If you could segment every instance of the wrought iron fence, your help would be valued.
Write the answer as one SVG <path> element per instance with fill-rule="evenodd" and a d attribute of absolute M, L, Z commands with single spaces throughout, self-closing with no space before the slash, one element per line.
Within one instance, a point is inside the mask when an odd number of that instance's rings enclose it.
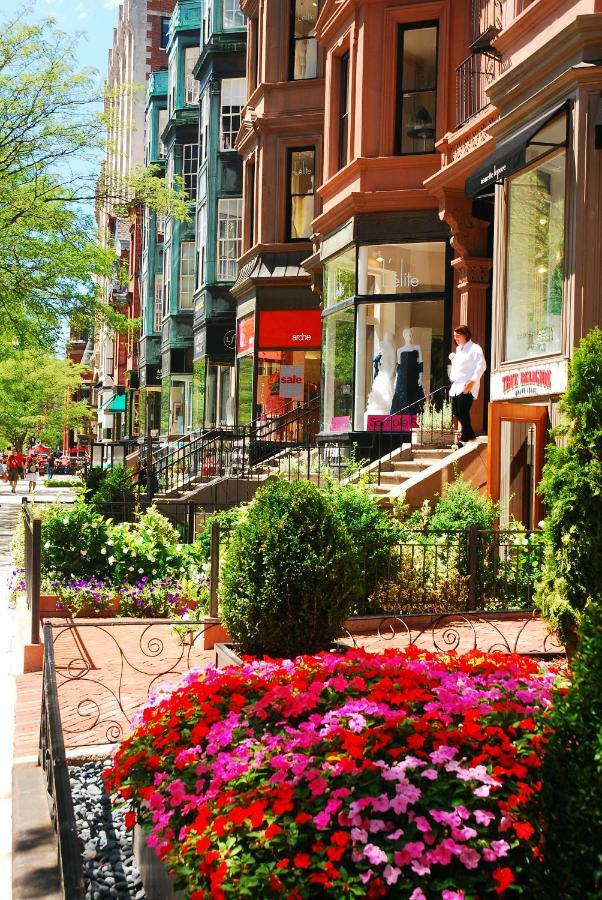
<path fill-rule="evenodd" d="M 354 611 L 356 615 L 382 615 L 443 614 L 465 612 L 532 611 L 535 587 L 543 566 L 544 547 L 541 533 L 522 529 L 483 530 L 473 526 L 464 530 L 440 532 L 425 530 L 412 531 L 401 541 L 384 547 L 380 540 L 368 541 L 364 533 L 350 532 L 361 562 L 361 576 Z M 220 556 L 227 550 L 234 526 L 213 521 L 211 528 L 211 595 L 215 598 L 212 615 L 218 615 L 217 604 Z"/>
<path fill-rule="evenodd" d="M 51 820 L 57 835 L 59 870 L 62 892 L 65 900 L 82 900 L 86 897 L 81 858 L 65 749 L 57 686 L 51 625 L 46 625 L 44 631 L 44 652 L 42 706 L 39 746 L 39 764 L 43 770 L 49 802 Z"/>

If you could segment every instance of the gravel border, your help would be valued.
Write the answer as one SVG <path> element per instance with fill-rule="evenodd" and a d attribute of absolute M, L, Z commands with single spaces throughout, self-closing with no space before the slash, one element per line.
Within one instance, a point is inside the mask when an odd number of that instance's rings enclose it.
<path fill-rule="evenodd" d="M 125 809 L 113 808 L 110 795 L 106 792 L 101 775 L 104 769 L 108 767 L 108 761 L 99 760 L 70 766 L 69 771 L 76 823 L 82 847 L 82 861 L 87 900 L 101 900 L 105 898 L 117 898 L 121 900 L 145 900 L 145 893 L 140 875 L 133 857 L 132 832 L 125 829 L 124 824 Z"/>

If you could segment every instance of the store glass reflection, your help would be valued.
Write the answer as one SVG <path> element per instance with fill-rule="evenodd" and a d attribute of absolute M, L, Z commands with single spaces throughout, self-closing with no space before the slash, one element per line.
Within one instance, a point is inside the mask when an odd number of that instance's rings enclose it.
<path fill-rule="evenodd" d="M 451 302 L 447 273 L 445 241 L 429 241 L 418 243 L 374 244 L 347 248 L 324 263 L 323 365 L 323 392 L 322 431 L 328 433 L 385 430 L 406 431 L 413 427 L 428 395 L 447 383 L 446 376 L 449 322 L 446 313 Z"/>

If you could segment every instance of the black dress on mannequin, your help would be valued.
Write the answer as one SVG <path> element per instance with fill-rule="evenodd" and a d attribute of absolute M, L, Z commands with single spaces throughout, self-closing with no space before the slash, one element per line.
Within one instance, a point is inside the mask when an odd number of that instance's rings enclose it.
<path fill-rule="evenodd" d="M 390 414 L 397 414 L 403 410 L 404 414 L 411 415 L 419 414 L 423 406 L 425 397 L 423 389 L 418 379 L 423 370 L 423 363 L 419 361 L 419 350 L 409 350 L 400 352 L 397 368 L 397 374 L 394 394 L 391 406 Z"/>

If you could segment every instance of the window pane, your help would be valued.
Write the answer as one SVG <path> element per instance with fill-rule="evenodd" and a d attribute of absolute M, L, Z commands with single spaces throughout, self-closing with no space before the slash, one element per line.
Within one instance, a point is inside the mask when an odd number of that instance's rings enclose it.
<path fill-rule="evenodd" d="M 242 228 L 242 198 L 220 199 L 218 203 L 218 229 L 217 252 L 217 280 L 235 280 L 237 275 L 237 260 L 241 252 Z"/>
<path fill-rule="evenodd" d="M 180 246 L 180 270 L 179 293 L 179 305 L 181 309 L 191 309 L 193 304 L 194 280 L 194 242 L 182 242 Z"/>
<path fill-rule="evenodd" d="M 296 80 L 308 79 L 317 77 L 317 42 L 315 36 L 315 26 L 318 14 L 318 4 L 313 0 L 295 0 L 294 4 L 291 34 L 292 46 L 291 50 L 292 56 L 291 77 Z"/>
<path fill-rule="evenodd" d="M 206 251 L 207 229 L 207 208 L 204 203 L 199 209 L 197 215 L 197 234 L 196 234 L 198 258 L 197 265 L 197 272 L 198 286 L 203 285 L 206 281 Z"/>
<path fill-rule="evenodd" d="M 527 173 L 512 178 L 508 185 L 508 222 L 505 360 L 528 358 L 560 352 L 564 272 L 564 235 L 565 151 L 561 151 Z"/>
<path fill-rule="evenodd" d="M 253 356 L 239 358 L 238 365 L 238 372 L 237 385 L 238 389 L 237 420 L 240 425 L 250 423 L 252 415 L 252 393 L 253 371 Z"/>
<path fill-rule="evenodd" d="M 326 308 L 347 300 L 352 299 L 356 292 L 356 250 L 353 246 L 325 262 L 323 283 L 324 287 L 324 304 Z"/>
<path fill-rule="evenodd" d="M 423 28 L 413 28 L 404 30 L 403 45 L 403 66 L 402 83 L 404 91 L 436 88 L 437 29 L 435 26 Z"/>
<path fill-rule="evenodd" d="M 192 73 L 194 67 L 199 56 L 199 47 L 187 47 L 185 50 L 185 101 L 186 105 L 195 105 L 199 99 L 199 83 L 194 77 Z"/>
<path fill-rule="evenodd" d="M 421 28 L 399 28 L 398 54 L 402 55 L 397 90 L 397 152 L 410 154 L 435 152 L 436 122 L 437 52 L 437 26 L 428 26 Z"/>
<path fill-rule="evenodd" d="M 304 195 L 313 194 L 314 190 L 314 150 L 295 151 L 291 153 L 291 174 L 290 189 L 292 195 Z"/>
<path fill-rule="evenodd" d="M 184 187 L 188 195 L 190 201 L 195 201 L 197 192 L 198 152 L 198 144 L 187 144 L 183 145 L 182 156 L 182 174 L 184 182 Z"/>
<path fill-rule="evenodd" d="M 234 28 L 245 28 L 245 17 L 240 8 L 240 0 L 223 0 L 223 29 Z"/>
<path fill-rule="evenodd" d="M 377 430 L 380 426 L 387 430 L 407 431 L 416 424 L 415 418 L 392 421 L 387 417 L 397 414 L 410 417 L 418 415 L 428 394 L 446 383 L 447 354 L 444 339 L 444 300 L 430 301 L 413 301 L 361 304 L 357 311 L 357 323 L 355 428 L 361 430 Z"/>
<path fill-rule="evenodd" d="M 322 426 L 323 430 L 331 432 L 342 432 L 351 428 L 354 354 L 354 308 L 350 306 L 344 310 L 325 317 L 323 321 L 324 337 L 322 362 L 323 368 L 324 401 L 323 405 L 324 415 Z"/>
<path fill-rule="evenodd" d="M 170 19 L 167 17 L 161 17 L 161 31 L 160 48 L 164 50 L 167 48 L 168 43 L 169 31 L 169 27 Z"/>
<path fill-rule="evenodd" d="M 361 246 L 359 250 L 358 295 L 386 294 L 403 294 L 442 293 L 445 289 L 445 274 L 446 268 L 445 243 L 441 241 L 403 244 L 385 244 Z"/>
<path fill-rule="evenodd" d="M 245 78 L 223 79 L 221 86 L 221 150 L 233 150 L 235 142 L 241 123 L 241 111 L 246 101 L 246 81 Z"/>

